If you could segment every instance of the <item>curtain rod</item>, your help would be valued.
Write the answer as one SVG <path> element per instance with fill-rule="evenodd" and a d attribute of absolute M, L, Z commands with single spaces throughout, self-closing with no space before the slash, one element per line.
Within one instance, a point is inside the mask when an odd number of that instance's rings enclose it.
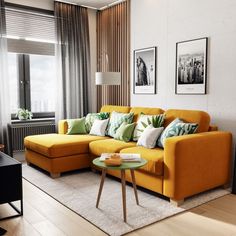
<path fill-rule="evenodd" d="M 76 3 L 65 0 L 53 0 L 56 2 L 60 2 L 73 5 L 79 6 L 91 9 L 96 10 L 100 10 L 97 8 L 85 5 L 78 4 Z"/>
<path fill-rule="evenodd" d="M 114 6 L 126 1 L 128 0 L 118 0 L 114 2 L 104 6 L 105 7 L 98 8 L 100 9 L 97 9 L 101 11 Z"/>
<path fill-rule="evenodd" d="M 85 5 L 81 5 L 74 2 L 72 2 L 65 0 L 53 0 L 55 1 L 69 4 L 74 5 L 75 5 L 83 7 L 88 8 L 95 10 L 104 10 L 110 7 L 117 5 L 122 2 L 127 1 L 125 0 L 120 0 L 114 1 L 114 2 L 104 6 L 100 8 L 93 7 Z"/>

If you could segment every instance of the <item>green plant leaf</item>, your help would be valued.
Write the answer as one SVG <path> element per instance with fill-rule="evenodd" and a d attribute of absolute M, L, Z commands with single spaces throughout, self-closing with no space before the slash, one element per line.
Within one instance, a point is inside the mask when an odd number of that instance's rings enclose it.
<path fill-rule="evenodd" d="M 141 120 L 141 124 L 142 124 L 145 129 L 148 125 L 142 121 Z"/>

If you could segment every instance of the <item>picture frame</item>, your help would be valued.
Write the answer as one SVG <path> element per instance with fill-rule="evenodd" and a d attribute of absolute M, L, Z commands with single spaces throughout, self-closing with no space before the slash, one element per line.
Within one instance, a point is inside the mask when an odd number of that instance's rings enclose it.
<path fill-rule="evenodd" d="M 156 81 L 157 61 L 157 47 L 148 47 L 150 48 L 146 48 L 134 50 L 134 67 L 133 86 L 133 94 L 156 94 Z"/>
<path fill-rule="evenodd" d="M 184 95 L 199 95 L 206 94 L 207 82 L 207 71 L 208 49 L 208 37 L 193 39 L 176 43 L 176 54 L 175 87 L 175 94 Z"/>

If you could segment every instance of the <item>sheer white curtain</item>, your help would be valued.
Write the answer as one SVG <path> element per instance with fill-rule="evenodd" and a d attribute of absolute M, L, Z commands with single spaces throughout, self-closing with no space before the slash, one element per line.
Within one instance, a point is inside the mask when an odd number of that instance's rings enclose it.
<path fill-rule="evenodd" d="M 9 88 L 8 72 L 7 53 L 7 45 L 6 30 L 5 9 L 5 5 L 4 0 L 0 0 L 0 143 L 6 144 L 5 145 L 5 151 L 9 153 L 9 147 L 7 131 L 7 124 L 10 123 L 11 119 L 10 107 Z"/>

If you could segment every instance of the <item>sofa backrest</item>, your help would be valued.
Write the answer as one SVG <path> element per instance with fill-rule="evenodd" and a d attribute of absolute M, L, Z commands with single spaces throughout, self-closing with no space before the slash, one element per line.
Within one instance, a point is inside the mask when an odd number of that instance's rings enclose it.
<path fill-rule="evenodd" d="M 209 129 L 210 122 L 210 118 L 209 114 L 203 111 L 193 110 L 182 110 L 174 109 L 170 109 L 165 112 L 165 121 L 164 125 L 165 127 L 176 118 L 179 118 L 186 122 L 191 123 L 196 123 L 199 125 L 198 128 L 197 132 L 199 133 L 202 132 L 207 132 Z"/>
<path fill-rule="evenodd" d="M 114 111 L 122 113 L 129 113 L 131 108 L 127 106 L 117 106 L 109 105 L 105 105 L 101 107 L 100 112 L 108 112 L 110 113 Z"/>
<path fill-rule="evenodd" d="M 138 118 L 141 113 L 144 113 L 146 115 L 156 115 L 164 113 L 164 110 L 160 109 L 162 108 L 158 108 L 142 107 L 132 107 L 130 111 L 130 112 L 134 113 L 134 122 L 137 122 Z"/>
<path fill-rule="evenodd" d="M 210 123 L 210 118 L 209 114 L 203 111 L 193 110 L 188 110 L 170 109 L 164 112 L 165 111 L 160 108 L 140 107 L 135 107 L 121 106 L 105 105 L 101 108 L 100 112 L 108 112 L 110 113 L 114 111 L 124 113 L 134 112 L 134 121 L 135 123 L 138 119 L 139 114 L 142 113 L 149 115 L 156 115 L 164 113 L 165 115 L 165 121 L 164 125 L 165 127 L 176 118 L 179 118 L 186 122 L 191 123 L 197 123 L 199 126 L 197 131 L 198 133 L 202 132 L 206 132 L 209 131 Z"/>

